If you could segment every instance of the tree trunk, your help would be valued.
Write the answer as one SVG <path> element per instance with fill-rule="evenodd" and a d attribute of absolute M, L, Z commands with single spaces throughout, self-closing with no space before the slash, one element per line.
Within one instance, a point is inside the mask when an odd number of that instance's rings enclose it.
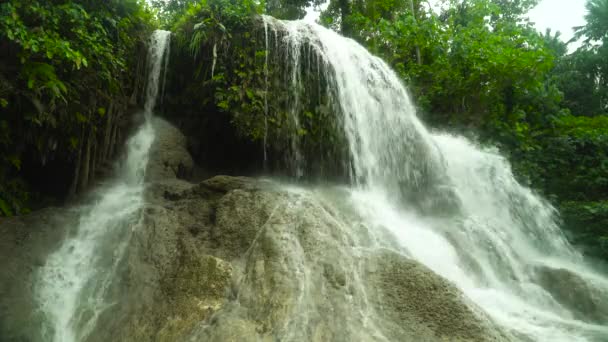
<path fill-rule="evenodd" d="M 415 46 L 417 62 L 418 65 L 422 65 L 422 60 L 420 48 L 418 44 L 415 45 Z M 411 13 L 414 19 L 414 21 L 417 25 L 417 20 L 414 3 L 414 0 L 410 0 L 409 2 L 410 8 Z"/>
<path fill-rule="evenodd" d="M 90 128 L 87 136 L 86 148 L 84 158 L 82 161 L 82 167 L 80 180 L 78 188 L 78 192 L 84 191 L 88 185 L 89 179 L 90 166 L 91 156 L 91 152 L 92 128 Z"/>
<path fill-rule="evenodd" d="M 349 26 L 349 25 L 346 24 L 347 19 L 350 15 L 351 13 L 349 0 L 339 0 L 339 6 L 341 14 L 341 34 L 347 37 L 350 37 L 351 30 Z"/>
<path fill-rule="evenodd" d="M 78 186 L 79 181 L 80 171 L 82 156 L 82 151 L 84 144 L 83 145 L 84 135 L 84 125 L 82 125 L 81 130 L 77 159 L 76 158 L 73 180 L 68 193 L 68 199 L 73 198 L 76 194 Z"/>
<path fill-rule="evenodd" d="M 115 153 L 115 149 L 117 136 L 118 124 L 117 120 L 112 120 L 114 121 L 111 126 L 111 131 L 109 147 L 108 151 L 109 151 L 108 155 L 108 159 L 113 157 Z"/>
<path fill-rule="evenodd" d="M 106 123 L 104 131 L 103 145 L 100 158 L 101 162 L 105 162 L 109 157 L 112 131 L 114 111 L 114 102 L 110 102 L 107 113 Z"/>
<path fill-rule="evenodd" d="M 98 163 L 99 153 L 98 149 L 99 151 L 97 140 L 97 136 L 96 133 L 93 137 L 92 142 L 92 147 L 90 173 L 90 177 L 89 182 L 94 182 L 96 178 L 96 174 Z"/>

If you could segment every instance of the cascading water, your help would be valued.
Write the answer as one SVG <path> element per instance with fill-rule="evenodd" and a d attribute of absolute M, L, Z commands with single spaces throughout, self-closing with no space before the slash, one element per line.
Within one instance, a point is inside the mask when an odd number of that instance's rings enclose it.
<path fill-rule="evenodd" d="M 84 340 L 95 326 L 98 316 L 114 304 L 108 298 L 108 290 L 129 241 L 131 231 L 140 225 L 141 213 L 143 206 L 144 178 L 148 160 L 148 156 L 155 134 L 151 121 L 152 112 L 158 96 L 163 60 L 168 59 L 168 53 L 170 33 L 166 31 L 155 31 L 151 38 L 148 57 L 148 77 L 144 110 L 145 122 L 127 144 L 126 158 L 116 178 L 107 186 L 96 191 L 94 203 L 80 207 L 81 214 L 78 225 L 57 250 L 50 255 L 39 273 L 36 286 L 36 294 L 46 324 L 41 335 L 44 341 L 69 342 Z"/>
<path fill-rule="evenodd" d="M 581 256 L 568 244 L 556 223 L 556 211 L 530 190 L 517 183 L 507 162 L 495 151 L 482 149 L 461 137 L 430 133 L 418 119 L 408 93 L 394 72 L 381 60 L 373 56 L 357 43 L 321 26 L 300 21 L 281 21 L 264 16 L 265 36 L 268 40 L 268 29 L 283 34 L 280 49 L 286 49 L 292 70 L 300 70 L 302 45 L 308 46 L 322 65 L 322 70 L 334 97 L 333 101 L 349 145 L 355 187 L 351 192 L 351 203 L 371 230 L 389 230 L 392 237 L 378 243 L 386 248 L 394 248 L 391 239 L 399 241 L 401 250 L 454 283 L 472 300 L 517 338 L 536 341 L 608 341 L 608 328 L 600 322 L 587 321 L 567 306 L 551 284 L 543 282 L 541 274 L 558 270 L 566 272 L 600 293 L 608 293 L 608 280 L 590 270 L 584 263 Z M 291 86 L 296 93 L 301 91 L 298 74 L 293 74 Z"/>

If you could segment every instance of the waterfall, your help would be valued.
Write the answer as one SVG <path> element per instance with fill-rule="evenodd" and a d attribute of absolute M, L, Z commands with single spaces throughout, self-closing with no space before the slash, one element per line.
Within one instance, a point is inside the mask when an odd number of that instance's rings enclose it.
<path fill-rule="evenodd" d="M 109 288 L 129 241 L 131 231 L 141 224 L 141 213 L 143 206 L 144 178 L 148 160 L 148 154 L 155 135 L 151 122 L 152 112 L 157 100 L 163 59 L 168 59 L 168 53 L 170 33 L 166 31 L 155 31 L 150 40 L 148 59 L 148 77 L 144 110 L 145 122 L 127 142 L 126 156 L 115 179 L 94 192 L 94 201 L 90 204 L 79 207 L 80 215 L 77 225 L 58 249 L 50 255 L 39 272 L 35 291 L 45 323 L 41 340 L 59 342 L 72 342 L 85 340 L 95 326 L 98 317 L 103 311 L 112 307 Z"/>
<path fill-rule="evenodd" d="M 263 147 L 263 161 L 264 169 L 268 168 L 267 167 L 267 150 L 268 128 L 268 75 L 269 71 L 268 66 L 269 51 L 268 42 L 268 25 L 266 21 L 264 21 L 264 28 L 265 46 L 264 75 L 265 79 L 264 100 L 264 124 Z"/>
<path fill-rule="evenodd" d="M 292 159 L 284 164 L 297 179 L 313 168 L 340 169 L 351 179 L 347 186 L 295 186 L 273 181 L 220 177 L 195 184 L 174 180 L 146 193 L 162 204 L 150 211 L 144 224 L 146 172 L 153 142 L 165 141 L 151 123 L 154 109 L 165 88 L 171 33 L 155 30 L 149 42 L 144 122 L 127 144 L 126 154 L 114 178 L 92 193 L 93 200 L 76 208 L 80 219 L 36 274 L 35 296 L 43 322 L 41 341 L 70 342 L 104 339 L 96 334 L 110 326 L 119 330 L 115 336 L 143 340 L 190 336 L 193 341 L 220 341 L 232 339 L 298 341 L 381 341 L 408 340 L 402 336 L 435 336 L 432 330 L 446 322 L 446 313 L 432 310 L 452 299 L 447 311 L 458 318 L 478 315 L 486 321 L 479 309 L 507 332 L 505 336 L 524 341 L 606 341 L 608 326 L 590 311 L 608 295 L 608 279 L 587 266 L 580 253 L 570 246 L 560 229 L 555 208 L 515 180 L 508 162 L 495 149 L 483 148 L 462 137 L 428 130 L 417 117 L 414 103 L 398 76 L 383 62 L 355 42 L 321 26 L 300 21 L 282 21 L 264 16 L 264 165 L 278 156 Z M 321 146 L 337 145 L 338 153 L 328 153 L 310 145 L 305 129 L 310 128 L 309 114 L 335 135 Z M 290 97 L 285 99 L 280 118 L 272 117 L 281 101 L 269 95 L 278 75 Z M 185 137 L 179 135 L 184 147 L 167 138 L 167 149 L 182 148 L 171 156 L 186 154 Z M 139 272 L 157 272 L 150 278 L 122 271 L 148 265 Z M 406 304 L 390 314 L 388 300 Z M 444 277 L 461 290 L 446 290 Z M 430 307 L 426 315 L 416 316 L 414 311 Z M 317 104 L 326 114 L 311 113 Z M 152 285 L 164 290 L 150 295 Z M 458 308 L 472 309 L 464 315 Z"/>
<path fill-rule="evenodd" d="M 508 163 L 496 150 L 482 148 L 460 136 L 430 132 L 416 116 L 416 110 L 406 88 L 395 73 L 380 59 L 373 56 L 359 44 L 319 25 L 302 21 L 282 21 L 264 16 L 265 33 L 270 28 L 283 33 L 281 48 L 292 70 L 300 70 L 302 45 L 307 47 L 321 63 L 321 71 L 329 86 L 341 132 L 348 142 L 349 162 L 352 167 L 351 203 L 370 229 L 391 232 L 379 245 L 391 249 L 398 242 L 400 251 L 422 263 L 455 284 L 493 319 L 518 338 L 536 341 L 596 341 L 608 335 L 608 328 L 601 324 L 581 318 L 555 290 L 555 285 L 543 281 L 543 272 L 561 271 L 576 277 L 590 289 L 598 289 L 599 293 L 608 293 L 608 280 L 590 269 L 584 262 L 580 254 L 569 245 L 559 227 L 556 210 L 539 196 L 516 181 Z M 289 86 L 295 93 L 293 102 L 297 105 L 301 88 L 299 74 L 293 73 Z M 302 154 L 297 151 L 295 163 L 300 165 Z M 298 114 L 292 114 L 296 123 Z"/>
<path fill-rule="evenodd" d="M 146 90 L 146 96 L 144 106 L 144 113 L 147 117 L 145 118 L 149 119 L 156 103 L 159 90 L 159 86 L 161 74 L 161 70 L 163 66 L 163 59 L 165 62 L 165 69 L 168 64 L 170 41 L 170 32 L 167 31 L 157 30 L 152 35 L 150 39 L 150 47 L 148 53 L 148 78 Z M 166 76 L 166 69 L 163 78 L 163 90 Z"/>

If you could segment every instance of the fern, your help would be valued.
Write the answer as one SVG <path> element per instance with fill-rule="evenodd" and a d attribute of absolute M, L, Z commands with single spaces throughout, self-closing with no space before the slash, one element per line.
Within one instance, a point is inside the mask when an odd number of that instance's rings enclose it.
<path fill-rule="evenodd" d="M 201 30 L 197 30 L 193 35 L 190 42 L 190 47 L 189 45 L 191 55 L 196 59 L 197 58 L 200 51 L 201 45 L 204 40 L 206 36 L 205 32 Z"/>
<path fill-rule="evenodd" d="M 1 198 L 0 199 L 0 214 L 2 214 L 4 216 L 9 217 L 13 216 L 12 212 L 9 207 L 7 203 Z"/>

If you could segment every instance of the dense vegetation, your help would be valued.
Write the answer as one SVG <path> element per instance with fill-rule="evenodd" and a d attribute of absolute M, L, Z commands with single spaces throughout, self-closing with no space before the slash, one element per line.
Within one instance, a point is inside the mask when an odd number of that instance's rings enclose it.
<path fill-rule="evenodd" d="M 196 4 L 189 8 L 172 27 L 175 36 L 171 59 L 172 69 L 167 81 L 167 89 L 162 109 L 170 115 L 170 119 L 191 137 L 191 153 L 208 168 L 212 166 L 215 172 L 253 172 L 262 170 L 297 177 L 301 176 L 326 178 L 345 173 L 342 156 L 348 146 L 338 141 L 344 137 L 338 136 L 334 118 L 336 113 L 329 103 L 329 98 L 323 91 L 326 81 L 315 65 L 294 65 L 284 62 L 286 55 L 275 47 L 283 38 L 284 32 L 265 30 L 263 22 L 256 14 L 264 13 L 264 8 L 252 2 L 219 1 Z M 297 73 L 298 85 L 292 86 Z M 266 44 L 275 46 L 267 50 Z"/>
<path fill-rule="evenodd" d="M 122 119 L 138 86 L 136 72 L 142 62 L 139 53 L 153 26 L 153 15 L 137 0 L 87 1 L 11 1 L 0 3 L 0 215 L 22 214 L 32 207 L 43 205 L 44 197 L 61 197 L 74 194 L 86 188 L 103 162 L 109 159 L 121 134 Z"/>
<path fill-rule="evenodd" d="M 84 169 L 83 160 L 107 155 L 103 142 L 110 111 L 123 112 L 138 88 L 138 49 L 154 23 L 175 32 L 172 60 L 173 69 L 163 109 L 189 130 L 209 132 L 192 149 L 212 164 L 235 169 L 234 159 L 260 160 L 263 139 L 289 144 L 288 138 L 271 128 L 287 124 L 287 96 L 274 92 L 269 103 L 265 79 L 278 82 L 285 71 L 276 63 L 267 63 L 263 28 L 255 16 L 264 13 L 287 19 L 302 18 L 307 6 L 319 6 L 318 0 L 270 0 L 263 2 L 248 0 L 149 0 L 151 9 L 136 1 L 65 1 L 39 0 L 26 6 L 15 0 L 1 4 L 0 24 L 0 103 L 3 113 L 0 119 L 0 185 L 0 208 L 3 215 L 21 214 L 34 173 L 45 160 L 55 159 L 76 169 Z M 440 8 L 431 8 L 426 0 L 331 0 L 320 18 L 321 23 L 355 39 L 392 65 L 413 93 L 422 117 L 429 125 L 471 135 L 481 142 L 499 146 L 510 158 L 517 175 L 551 200 L 559 209 L 573 240 L 588 248 L 588 253 L 608 259 L 608 0 L 587 0 L 587 24 L 576 30 L 583 45 L 571 53 L 559 33 L 537 31 L 526 16 L 537 0 L 440 0 Z M 330 106 L 312 106 L 326 100 L 320 98 L 301 104 L 303 123 L 299 133 L 309 142 L 340 140 L 325 128 L 323 118 L 331 114 Z M 205 148 L 219 141 L 226 146 L 225 155 Z M 306 142 L 311 153 L 327 146 Z"/>

